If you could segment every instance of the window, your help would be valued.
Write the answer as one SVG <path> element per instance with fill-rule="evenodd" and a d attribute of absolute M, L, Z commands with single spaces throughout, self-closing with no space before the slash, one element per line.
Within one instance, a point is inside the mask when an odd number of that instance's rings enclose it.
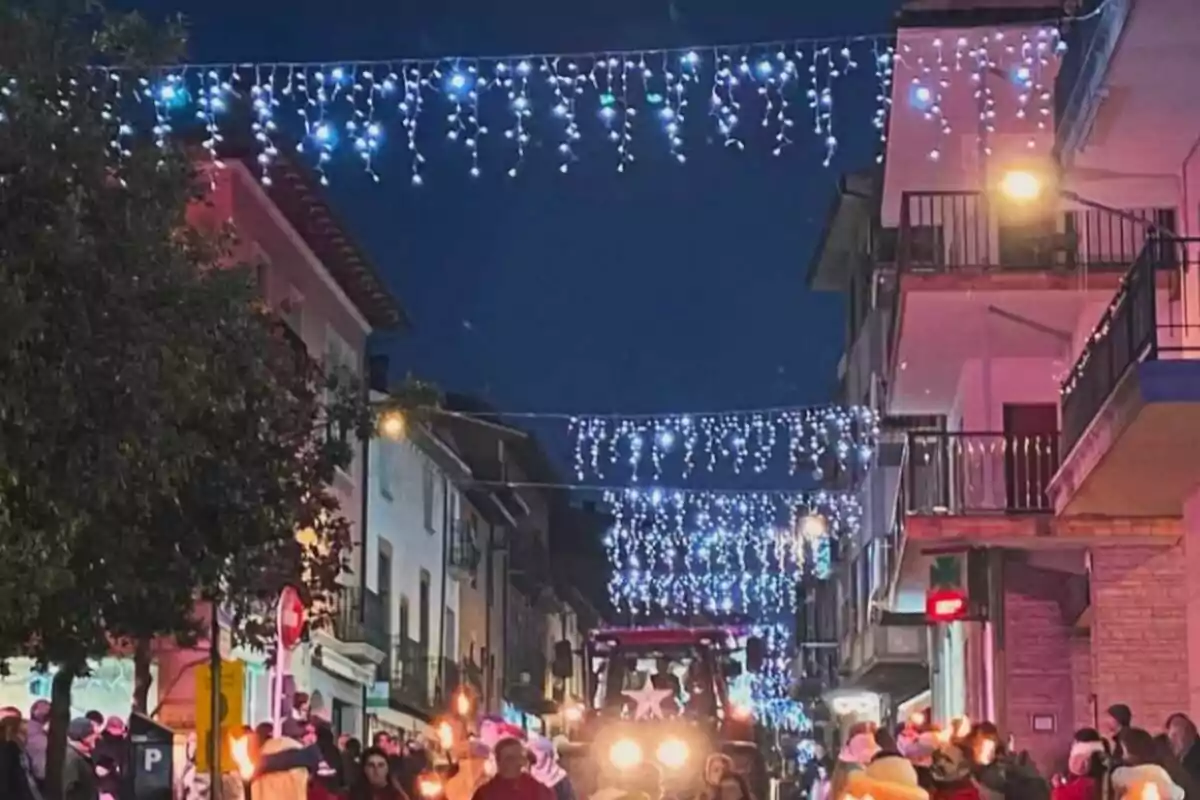
<path fill-rule="evenodd" d="M 435 480 L 435 474 L 433 466 L 430 462 L 426 461 L 423 468 L 422 481 L 422 496 L 424 525 L 427 532 L 434 533 Z"/>
<path fill-rule="evenodd" d="M 405 595 L 401 595 L 399 599 L 398 608 L 398 617 L 397 634 L 402 643 L 407 642 L 410 638 L 410 625 L 409 600 Z"/>
<path fill-rule="evenodd" d="M 445 612 L 443 646 L 443 657 L 450 661 L 456 661 L 456 650 L 457 626 L 456 615 L 452 609 L 446 607 Z"/>
<path fill-rule="evenodd" d="M 380 438 L 375 440 L 375 445 L 374 449 L 376 454 L 375 465 L 379 490 L 382 497 L 390 502 L 394 499 L 392 488 L 393 459 L 396 445 Z"/>
<path fill-rule="evenodd" d="M 419 587 L 419 594 L 418 623 L 419 629 L 418 640 L 424 649 L 428 649 L 430 643 L 431 587 L 431 577 L 429 572 L 421 569 Z"/>
<path fill-rule="evenodd" d="M 338 376 L 342 380 L 352 380 L 358 376 L 359 372 L 358 355 L 348 342 L 344 339 L 331 327 L 327 326 L 323 364 L 325 373 Z M 329 435 L 344 439 L 348 436 L 348 431 L 336 430 L 330 425 Z M 326 399 L 327 403 L 333 400 L 332 394 L 327 394 Z"/>
<path fill-rule="evenodd" d="M 377 558 L 377 573 L 376 580 L 377 592 L 380 598 L 380 604 L 382 608 L 387 609 L 391 607 L 392 575 L 392 549 L 388 542 L 380 540 L 378 544 L 379 550 Z"/>

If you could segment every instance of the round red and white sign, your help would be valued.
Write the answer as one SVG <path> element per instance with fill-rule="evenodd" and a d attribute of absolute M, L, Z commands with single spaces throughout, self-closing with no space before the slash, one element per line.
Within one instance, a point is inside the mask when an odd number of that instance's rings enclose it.
<path fill-rule="evenodd" d="M 280 595 L 277 612 L 278 616 L 277 622 L 280 639 L 283 647 L 290 650 L 299 644 L 306 620 L 306 608 L 298 590 L 294 587 L 289 585 L 282 590 Z"/>

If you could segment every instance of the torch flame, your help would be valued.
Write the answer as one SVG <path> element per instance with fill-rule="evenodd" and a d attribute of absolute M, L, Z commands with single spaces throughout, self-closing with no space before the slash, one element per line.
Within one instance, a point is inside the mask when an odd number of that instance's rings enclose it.
<path fill-rule="evenodd" d="M 983 738 L 978 742 L 976 756 L 977 763 L 981 765 L 987 765 L 992 763 L 994 759 L 996 750 L 996 742 L 990 738 Z"/>
<path fill-rule="evenodd" d="M 471 700 L 465 691 L 459 691 L 455 697 L 455 710 L 458 715 L 462 717 L 468 717 L 471 712 Z"/>
<path fill-rule="evenodd" d="M 442 721 L 437 728 L 438 740 L 444 750 L 450 750 L 454 744 L 455 738 L 453 726 L 447 721 Z"/>
<path fill-rule="evenodd" d="M 964 716 L 958 720 L 954 733 L 954 738 L 960 739 L 965 738 L 970 734 L 972 726 L 969 717 Z"/>
<path fill-rule="evenodd" d="M 1144 785 L 1141 794 L 1141 800 L 1161 800 L 1161 795 L 1158 787 L 1156 783 L 1150 782 Z"/>
<path fill-rule="evenodd" d="M 926 718 L 923 713 L 918 711 L 911 714 L 909 718 L 910 724 L 915 727 L 920 727 L 924 726 L 926 722 Z"/>
<path fill-rule="evenodd" d="M 247 734 L 231 740 L 231 754 L 239 773 L 243 780 L 247 781 L 253 778 L 255 771 L 255 765 L 250 753 L 250 738 Z"/>
<path fill-rule="evenodd" d="M 418 782 L 419 795 L 426 800 L 430 800 L 441 796 L 443 792 L 443 786 L 441 781 L 436 775 L 426 774 L 419 777 Z"/>

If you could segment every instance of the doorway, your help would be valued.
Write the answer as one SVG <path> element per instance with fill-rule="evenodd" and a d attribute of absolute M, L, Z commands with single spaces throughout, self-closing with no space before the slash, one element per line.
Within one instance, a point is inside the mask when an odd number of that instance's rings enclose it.
<path fill-rule="evenodd" d="M 1058 406 L 1054 404 L 1004 404 L 1003 409 L 1005 460 L 1005 485 L 1006 511 L 1013 513 L 1045 512 L 1052 510 L 1048 489 L 1059 462 L 1059 441 Z"/>

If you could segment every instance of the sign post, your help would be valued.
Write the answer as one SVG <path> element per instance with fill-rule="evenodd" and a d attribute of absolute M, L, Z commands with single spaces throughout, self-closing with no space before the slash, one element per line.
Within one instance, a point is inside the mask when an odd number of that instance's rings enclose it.
<path fill-rule="evenodd" d="M 962 585 L 962 573 L 961 560 L 957 554 L 938 555 L 930 566 L 929 588 L 926 593 L 926 621 L 931 624 L 946 623 L 964 619 L 968 616 L 968 596 Z"/>
<path fill-rule="evenodd" d="M 285 679 L 290 651 L 299 644 L 306 620 L 306 609 L 299 592 L 295 587 L 288 585 L 281 591 L 277 608 L 277 649 L 274 668 L 272 695 L 273 727 L 273 735 L 277 738 L 282 736 Z"/>

